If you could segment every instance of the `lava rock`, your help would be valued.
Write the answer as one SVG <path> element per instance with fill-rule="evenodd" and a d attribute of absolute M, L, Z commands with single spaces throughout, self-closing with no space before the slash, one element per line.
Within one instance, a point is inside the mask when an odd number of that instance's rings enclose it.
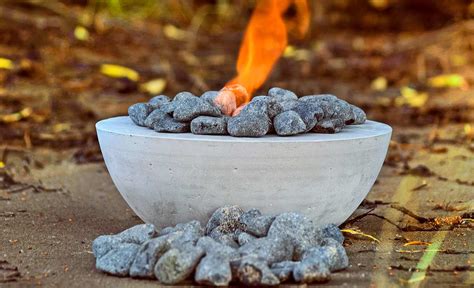
<path fill-rule="evenodd" d="M 360 108 L 354 105 L 351 105 L 353 116 L 353 122 L 348 124 L 354 124 L 356 125 L 365 123 L 366 119 L 367 121 L 366 113 Z"/>
<path fill-rule="evenodd" d="M 234 205 L 225 206 L 217 209 L 213 213 L 208 221 L 206 225 L 205 230 L 206 235 L 209 235 L 212 230 L 221 225 L 224 233 L 229 233 L 233 232 L 241 227 L 239 220 L 240 216 L 244 213 L 243 209 L 238 206 Z"/>
<path fill-rule="evenodd" d="M 155 109 L 154 106 L 147 103 L 138 103 L 131 105 L 128 109 L 128 114 L 129 116 L 135 124 L 141 126 L 145 126 L 145 120 L 150 113 Z"/>
<path fill-rule="evenodd" d="M 221 257 L 229 260 L 230 261 L 240 258 L 240 254 L 239 254 L 238 250 L 218 242 L 208 236 L 203 236 L 205 237 L 202 237 L 197 241 L 196 246 L 199 247 L 205 251 L 206 255 L 213 254 L 219 255 Z"/>
<path fill-rule="evenodd" d="M 176 104 L 173 114 L 173 118 L 178 121 L 182 122 L 186 122 L 191 121 L 195 118 L 199 116 L 221 116 L 221 113 L 219 109 L 208 102 L 193 95 L 189 96 L 188 94 L 181 93 L 176 96 L 180 100 L 175 100 Z M 184 94 L 186 96 L 180 96 Z"/>
<path fill-rule="evenodd" d="M 328 266 L 331 272 L 341 270 L 347 268 L 349 264 L 348 256 L 344 248 L 341 243 L 336 240 L 332 238 L 324 238 L 322 242 L 322 246 L 317 249 L 313 248 L 306 252 L 305 256 L 311 257 L 312 253 L 321 254 L 325 256 L 327 260 Z"/>
<path fill-rule="evenodd" d="M 291 91 L 276 87 L 273 87 L 275 88 L 271 88 L 268 92 L 268 95 L 275 98 L 278 102 L 282 102 L 290 100 L 297 100 L 298 98 L 296 94 Z"/>
<path fill-rule="evenodd" d="M 151 239 L 146 242 L 142 245 L 138 251 L 134 260 L 130 268 L 130 277 L 150 278 L 154 278 L 154 268 L 156 263 L 161 256 L 168 251 L 169 247 L 170 249 L 169 237 L 165 236 Z"/>
<path fill-rule="evenodd" d="M 333 224 L 328 224 L 321 227 L 319 228 L 321 232 L 321 237 L 326 238 L 331 238 L 335 240 L 339 243 L 342 244 L 344 241 L 344 237 L 337 225 Z"/>
<path fill-rule="evenodd" d="M 145 122 L 146 122 L 147 126 L 153 129 L 158 132 L 164 132 L 181 133 L 188 132 L 190 127 L 189 123 L 185 123 L 179 122 L 174 119 L 167 113 L 159 109 L 157 109 L 151 113 L 148 117 Z"/>
<path fill-rule="evenodd" d="M 255 97 L 254 99 L 246 105 L 245 106 L 241 111 L 239 115 L 241 116 L 258 115 L 264 115 L 268 117 L 268 99 L 263 99 L 259 98 L 255 99 Z"/>
<path fill-rule="evenodd" d="M 242 284 L 252 286 L 264 285 L 267 286 L 272 286 L 280 284 L 279 280 L 272 272 L 265 261 L 253 256 L 244 256 L 241 261 L 237 272 L 238 278 Z"/>
<path fill-rule="evenodd" d="M 230 118 L 227 125 L 227 129 L 229 134 L 236 137 L 260 137 L 265 135 L 269 132 L 270 128 L 270 120 L 267 115 L 261 114 L 253 115 L 255 114 L 246 115 L 244 116 L 239 114 L 238 116 Z"/>
<path fill-rule="evenodd" d="M 310 251 L 312 252 L 306 253 L 304 257 L 300 263 L 296 264 L 293 270 L 293 277 L 296 282 L 305 283 L 322 282 L 326 282 L 330 280 L 330 271 L 328 265 L 326 256 L 322 253 L 320 253 L 315 249 Z"/>
<path fill-rule="evenodd" d="M 321 133 L 332 134 L 337 133 L 341 131 L 345 125 L 342 119 L 335 118 L 337 119 L 325 119 L 316 124 L 312 130 L 313 132 L 317 133 Z"/>
<path fill-rule="evenodd" d="M 195 134 L 208 135 L 227 135 L 227 125 L 228 117 L 216 117 L 204 116 L 200 116 L 193 119 L 191 123 L 191 132 Z"/>
<path fill-rule="evenodd" d="M 296 105 L 292 110 L 296 112 L 301 118 L 305 125 L 306 126 L 304 131 L 306 132 L 311 130 L 323 117 L 324 113 L 323 109 L 319 106 L 319 102 L 309 102 L 299 101 Z"/>
<path fill-rule="evenodd" d="M 222 244 L 229 246 L 233 248 L 238 248 L 239 246 L 234 239 L 234 235 L 232 234 L 227 234 L 222 232 L 223 228 L 220 226 L 216 227 L 218 228 L 213 229 L 209 235 L 209 237 Z"/>
<path fill-rule="evenodd" d="M 218 96 L 219 92 L 220 91 L 206 91 L 199 97 L 202 99 L 213 105 L 214 105 L 214 101 L 217 96 Z"/>
<path fill-rule="evenodd" d="M 306 131 L 307 125 L 303 121 L 298 113 L 294 111 L 288 111 L 281 113 L 276 116 L 273 121 L 273 125 L 276 132 L 279 136 L 286 136 L 295 135 Z"/>
<path fill-rule="evenodd" d="M 116 246 L 109 251 L 104 255 L 96 260 L 96 268 L 101 271 L 107 273 L 114 275 L 121 276 L 128 276 L 130 268 L 139 248 L 139 245 L 131 243 L 121 243 Z"/>
<path fill-rule="evenodd" d="M 218 254 L 208 254 L 201 260 L 196 269 L 195 276 L 194 278 L 196 282 L 203 285 L 222 286 L 227 286 L 232 279 L 232 273 L 229 261 L 228 259 Z"/>
<path fill-rule="evenodd" d="M 174 99 L 173 97 L 173 102 L 177 103 L 186 99 L 192 99 L 198 97 L 193 94 L 189 92 L 185 91 L 184 91 L 175 95 Z"/>
<path fill-rule="evenodd" d="M 268 237 L 258 238 L 240 247 L 239 251 L 242 256 L 253 256 L 258 258 L 270 265 L 274 263 L 292 259 L 293 253 L 293 246 L 291 242 L 286 238 L 279 235 L 273 235 L 272 237 Z"/>
<path fill-rule="evenodd" d="M 96 258 L 100 258 L 113 248 L 118 245 L 122 243 L 132 243 L 141 245 L 142 244 L 149 239 L 155 237 L 157 233 L 154 225 L 150 224 L 139 224 L 121 232 L 115 235 L 103 235 L 98 237 L 93 241 L 92 246 L 93 253 Z"/>
<path fill-rule="evenodd" d="M 240 223 L 242 223 L 244 227 L 243 231 L 247 232 L 255 236 L 260 237 L 266 236 L 269 228 L 275 218 L 274 216 L 266 216 L 262 215 L 260 211 L 256 209 L 250 209 L 241 215 L 239 219 Z"/>
<path fill-rule="evenodd" d="M 292 276 L 293 271 L 295 266 L 299 264 L 299 262 L 291 261 L 281 261 L 283 262 L 278 262 L 271 265 L 271 270 L 274 275 L 277 276 L 280 282 L 284 282 L 290 279 Z"/>
<path fill-rule="evenodd" d="M 148 104 L 152 105 L 154 109 L 158 109 L 162 107 L 163 105 L 168 104 L 171 100 L 168 96 L 164 95 L 158 95 L 149 100 Z"/>
<path fill-rule="evenodd" d="M 238 235 L 238 240 L 237 240 L 239 245 L 242 246 L 250 242 L 255 240 L 257 237 L 254 236 L 245 232 L 243 232 Z"/>
<path fill-rule="evenodd" d="M 170 285 L 172 284 L 176 284 L 184 280 L 191 275 L 200 260 L 204 254 L 204 250 L 202 248 L 189 245 L 181 249 L 174 248 L 167 251 L 158 261 L 154 269 L 155 276 L 161 283 Z"/>
<path fill-rule="evenodd" d="M 300 260 L 305 250 L 320 244 L 322 240 L 321 232 L 308 218 L 301 214 L 292 212 L 284 213 L 277 216 L 270 227 L 267 237 L 280 237 L 284 239 L 288 239 L 294 246 L 294 254 L 292 258 L 295 260 Z M 291 260 L 289 259 L 283 259 L 280 261 L 287 260 Z"/>

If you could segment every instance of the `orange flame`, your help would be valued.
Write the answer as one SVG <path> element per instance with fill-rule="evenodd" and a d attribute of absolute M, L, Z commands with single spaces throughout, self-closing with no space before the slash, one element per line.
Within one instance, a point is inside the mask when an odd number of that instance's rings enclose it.
<path fill-rule="evenodd" d="M 240 106 L 250 101 L 252 93 L 261 86 L 267 78 L 276 62 L 282 54 L 287 44 L 287 28 L 292 26 L 293 23 L 285 23 L 283 15 L 294 2 L 297 14 L 295 28 L 300 36 L 305 34 L 309 25 L 309 12 L 306 0 L 260 0 L 257 5 L 252 15 L 246 30 L 242 44 L 240 48 L 237 64 L 237 76 L 226 84 L 217 97 L 215 101 L 222 109 L 225 114 L 230 115 Z"/>

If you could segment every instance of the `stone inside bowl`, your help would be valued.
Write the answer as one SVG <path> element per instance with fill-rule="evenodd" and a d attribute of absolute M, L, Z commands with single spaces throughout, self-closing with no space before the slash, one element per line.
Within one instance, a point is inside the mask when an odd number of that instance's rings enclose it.
<path fill-rule="evenodd" d="M 388 149 L 392 129 L 388 125 L 368 120 L 365 124 L 348 126 L 342 132 L 335 134 L 303 134 L 291 137 L 281 137 L 270 135 L 259 138 L 238 138 L 227 136 L 196 135 L 188 133 L 179 134 L 157 133 L 152 130 L 134 125 L 128 117 L 117 117 L 101 121 L 96 124 L 99 141 L 106 165 L 116 186 L 129 205 L 144 221 L 158 226 L 173 225 L 193 219 L 205 221 L 216 208 L 232 203 L 248 209 L 254 207 L 267 214 L 295 211 L 305 214 L 320 224 L 334 223 L 339 224 L 348 218 L 366 196 L 378 176 Z"/>

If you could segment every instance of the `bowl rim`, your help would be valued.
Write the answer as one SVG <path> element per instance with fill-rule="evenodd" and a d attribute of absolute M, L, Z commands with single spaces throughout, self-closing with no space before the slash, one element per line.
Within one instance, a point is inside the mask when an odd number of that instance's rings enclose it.
<path fill-rule="evenodd" d="M 95 124 L 97 132 L 104 132 L 122 136 L 137 137 L 172 140 L 189 141 L 222 142 L 232 142 L 236 143 L 240 142 L 251 143 L 287 143 L 310 142 L 352 141 L 359 139 L 364 139 L 378 137 L 392 133 L 392 128 L 387 124 L 374 121 L 368 120 L 363 124 L 355 125 L 347 125 L 341 132 L 332 134 L 312 133 L 308 133 L 290 136 L 266 135 L 262 137 L 235 137 L 227 135 L 196 135 L 190 132 L 184 133 L 158 133 L 151 129 L 134 124 L 128 116 L 118 116 L 100 120 Z"/>

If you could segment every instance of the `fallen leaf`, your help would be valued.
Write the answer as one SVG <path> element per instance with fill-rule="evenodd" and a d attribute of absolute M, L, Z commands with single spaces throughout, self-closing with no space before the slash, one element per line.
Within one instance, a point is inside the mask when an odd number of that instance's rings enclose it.
<path fill-rule="evenodd" d="M 166 37 L 167 37 L 174 40 L 185 40 L 188 36 L 188 32 L 179 28 L 176 27 L 176 26 L 169 24 L 164 26 L 163 31 Z"/>
<path fill-rule="evenodd" d="M 75 27 L 74 34 L 75 38 L 82 41 L 86 41 L 89 40 L 90 36 L 89 32 L 84 26 L 80 26 L 80 25 Z"/>
<path fill-rule="evenodd" d="M 309 50 L 302 49 L 298 49 L 293 46 L 289 45 L 284 49 L 283 56 L 285 58 L 290 58 L 299 61 L 306 61 L 310 59 L 311 53 Z"/>
<path fill-rule="evenodd" d="M 0 58 L 0 69 L 3 69 L 10 70 L 14 68 L 14 64 L 13 63 L 10 59 L 4 58 Z"/>
<path fill-rule="evenodd" d="M 157 78 L 142 84 L 140 87 L 142 91 L 148 92 L 148 93 L 153 95 L 162 93 L 165 88 L 167 83 L 165 79 L 161 78 Z"/>
<path fill-rule="evenodd" d="M 400 89 L 400 91 L 401 95 L 396 98 L 395 99 L 395 103 L 397 106 L 401 106 L 406 105 L 416 108 L 420 108 L 420 107 L 424 106 L 428 99 L 428 94 L 425 92 L 419 92 L 415 89 L 405 86 Z"/>
<path fill-rule="evenodd" d="M 100 72 L 105 75 L 114 78 L 127 78 L 130 80 L 134 81 L 138 81 L 139 77 L 139 73 L 134 70 L 123 66 L 112 64 L 102 64 L 100 68 Z"/>
<path fill-rule="evenodd" d="M 438 88 L 459 88 L 466 89 L 468 88 L 468 84 L 464 77 L 462 75 L 456 74 L 442 74 L 428 79 L 428 83 L 431 87 Z"/>
<path fill-rule="evenodd" d="M 5 163 L 2 161 L 0 161 L 0 169 L 5 167 Z"/>
<path fill-rule="evenodd" d="M 0 115 L 0 122 L 6 123 L 10 123 L 19 121 L 25 118 L 28 118 L 32 113 L 32 109 L 29 107 L 27 107 L 18 112 L 13 113 L 4 115 Z"/>
<path fill-rule="evenodd" d="M 415 245 L 424 245 L 426 246 L 431 244 L 430 242 L 418 241 L 412 241 L 405 243 L 403 246 L 403 247 Z"/>
<path fill-rule="evenodd" d="M 375 91 L 385 91 L 387 88 L 387 79 L 384 77 L 376 77 L 371 83 L 371 89 Z"/>
<path fill-rule="evenodd" d="M 342 229 L 341 232 L 346 233 L 353 235 L 355 235 L 362 236 L 368 238 L 372 240 L 380 243 L 380 240 L 371 235 L 362 232 L 362 231 L 350 229 Z"/>

